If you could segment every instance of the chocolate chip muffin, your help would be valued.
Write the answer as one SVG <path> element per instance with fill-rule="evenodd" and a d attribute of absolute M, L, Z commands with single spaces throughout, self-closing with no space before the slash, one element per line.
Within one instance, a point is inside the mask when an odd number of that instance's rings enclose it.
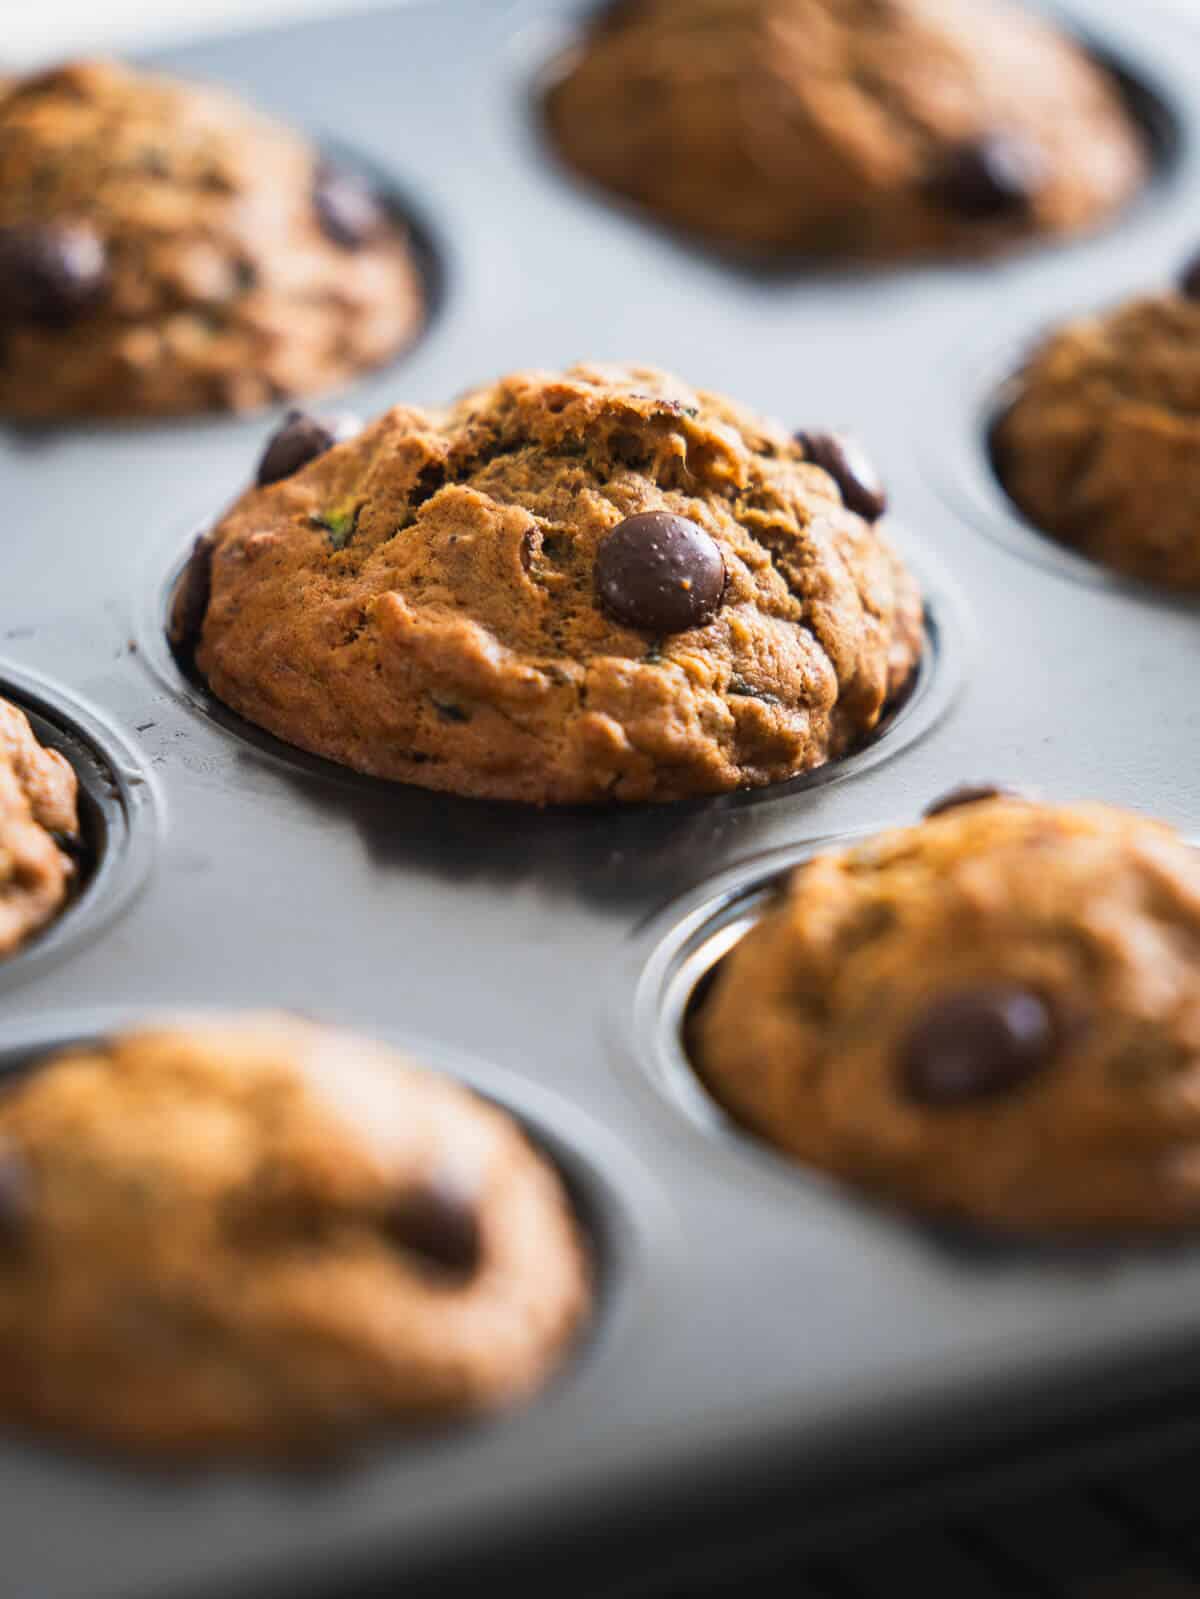
<path fill-rule="evenodd" d="M 993 458 L 1000 480 L 1018 508 L 1036 527 L 1112 570 L 1170 589 L 1200 592 L 1200 268 L 1185 273 L 1179 290 L 1140 298 L 1108 311 L 1069 322 L 1052 333 L 1034 350 L 1012 383 L 992 433 Z"/>
<path fill-rule="evenodd" d="M 889 260 L 920 256 L 987 255 L 1031 238 L 1071 233 L 1101 223 L 1130 198 L 1147 174 L 1147 150 L 1115 84 L 1083 51 L 1048 24 L 1006 4 L 965 0 L 625 0 L 600 8 L 579 47 L 567 58 L 545 101 L 549 133 L 564 159 L 581 174 L 674 225 L 722 246 L 758 254 Z"/>
<path fill-rule="evenodd" d="M 414 335 L 422 318 L 422 285 L 409 242 L 360 177 L 324 162 L 306 141 L 217 91 L 97 62 L 84 62 L 0 84 L 0 415 L 23 419 L 155 415 L 249 408 L 335 385 L 397 353 Z"/>
<path fill-rule="evenodd" d="M 1035 1231 L 1174 1229 L 1200 1221 L 1200 855 L 1166 826 L 1102 805 L 1052 807 L 973 790 L 951 797 L 927 821 L 812 860 L 722 965 L 693 1025 L 694 1062 L 710 1090 L 737 1120 L 796 1158 L 914 1209 L 1008 1229 Z"/>
<path fill-rule="evenodd" d="M 298 1020 L 263 1016 L 148 1028 L 66 1050 L 7 1081 L 0 1103 L 0 1414 L 12 1421 L 147 1453 L 289 1455 L 331 1450 L 382 1424 L 426 1424 L 496 1408 L 534 1390 L 558 1364 L 589 1306 L 586 1257 L 560 1180 L 504 1113 L 381 1047 Z"/>
<path fill-rule="evenodd" d="M 62 910 L 74 885 L 80 841 L 76 775 L 64 756 L 39 744 L 23 711 L 0 697 L 0 960 L 11 955 L 33 934 L 47 924 Z"/>
<path fill-rule="evenodd" d="M 780 781 L 829 760 L 867 735 L 909 680 L 919 655 L 923 619 L 916 586 L 876 524 L 885 500 L 860 451 L 832 434 L 790 435 L 724 399 L 645 368 L 578 366 L 560 376 L 536 371 L 507 377 L 436 413 L 398 407 L 345 443 L 315 419 L 294 416 L 269 446 L 254 486 L 198 545 L 174 606 L 173 635 L 220 700 L 288 742 L 375 775 L 471 795 L 540 803 L 664 800 Z"/>

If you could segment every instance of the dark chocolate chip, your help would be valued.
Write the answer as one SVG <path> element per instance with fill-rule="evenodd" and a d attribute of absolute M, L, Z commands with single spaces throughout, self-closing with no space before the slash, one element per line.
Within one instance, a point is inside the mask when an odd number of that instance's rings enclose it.
<path fill-rule="evenodd" d="M 104 243 L 90 227 L 82 224 L 57 223 L 0 228 L 0 318 L 15 323 L 54 329 L 67 327 L 91 311 L 103 296 L 107 285 L 107 257 Z"/>
<path fill-rule="evenodd" d="M 966 989 L 934 1002 L 913 1027 L 903 1049 L 901 1067 L 904 1086 L 909 1098 L 928 1106 L 949 1106 L 1007 1094 L 1048 1065 L 1055 1047 L 1055 1028 L 1048 1005 L 1038 994 L 1018 984 L 999 983 Z"/>
<path fill-rule="evenodd" d="M 928 194 L 938 206 L 965 219 L 983 221 L 1021 218 L 1028 213 L 1046 177 L 1046 162 L 1041 148 L 1020 134 L 992 133 L 953 146 L 928 180 Z"/>
<path fill-rule="evenodd" d="M 597 594 L 602 605 L 618 622 L 655 635 L 681 632 L 707 623 L 721 606 L 727 576 L 721 550 L 708 533 L 688 519 L 665 512 L 649 512 L 630 517 L 613 528 L 601 541 L 596 557 L 595 576 Z"/>
<path fill-rule="evenodd" d="M 0 1251 L 10 1252 L 23 1241 L 32 1210 L 32 1185 L 28 1164 L 22 1152 L 11 1144 L 4 1142 L 0 1144 Z"/>
<path fill-rule="evenodd" d="M 872 523 L 879 519 L 887 508 L 887 495 L 872 464 L 859 444 L 847 435 L 822 432 L 799 431 L 794 437 L 804 450 L 807 460 L 825 470 L 837 485 L 846 507 Z"/>
<path fill-rule="evenodd" d="M 1000 798 L 1022 800 L 1028 798 L 1021 791 L 1011 786 L 987 783 L 972 784 L 964 783 L 949 790 L 926 806 L 922 814 L 927 819 L 961 807 Z"/>
<path fill-rule="evenodd" d="M 176 585 L 172 602 L 168 632 L 170 642 L 177 655 L 189 665 L 200 638 L 211 595 L 211 575 L 214 545 L 211 535 L 206 532 L 197 538 L 187 564 Z"/>
<path fill-rule="evenodd" d="M 476 1209 L 470 1197 L 458 1183 L 446 1178 L 441 1178 L 396 1197 L 387 1214 L 386 1225 L 389 1235 L 400 1247 L 442 1270 L 457 1275 L 469 1275 L 477 1269 L 482 1255 L 482 1236 Z"/>
<path fill-rule="evenodd" d="M 259 486 L 266 486 L 288 478 L 331 448 L 338 440 L 338 431 L 335 425 L 297 410 L 290 410 L 277 430 L 269 438 L 258 466 L 256 481 Z"/>
<path fill-rule="evenodd" d="M 1200 300 L 1200 253 L 1185 266 L 1180 278 L 1179 285 L 1181 293 L 1186 297 L 1193 300 Z"/>
<path fill-rule="evenodd" d="M 370 241 L 381 229 L 385 215 L 372 186 L 359 174 L 331 163 L 321 163 L 314 177 L 313 199 L 318 219 L 323 230 L 333 242 L 348 250 L 357 250 Z"/>

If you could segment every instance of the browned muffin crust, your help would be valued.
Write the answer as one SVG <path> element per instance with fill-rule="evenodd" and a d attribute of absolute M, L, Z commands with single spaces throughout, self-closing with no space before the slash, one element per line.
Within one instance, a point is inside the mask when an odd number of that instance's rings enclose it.
<path fill-rule="evenodd" d="M 0 1095 L 0 1413 L 8 1420 L 149 1454 L 302 1456 L 335 1448 L 384 1425 L 444 1421 L 503 1406 L 535 1390 L 558 1365 L 588 1309 L 591 1291 L 584 1249 L 560 1180 L 506 1114 L 377 1045 L 299 1021 L 264 1016 L 158 1026 L 70 1049 L 34 1066 Z"/>
<path fill-rule="evenodd" d="M 62 847 L 80 839 L 76 774 L 61 753 L 40 746 L 24 713 L 11 703 L 0 698 L 0 960 L 13 954 L 30 936 L 51 921 L 66 902 L 77 869 L 70 853 Z"/>
<path fill-rule="evenodd" d="M 755 252 L 876 259 L 991 254 L 1025 240 L 1094 227 L 1126 202 L 1147 176 L 1147 151 L 1112 79 L 1069 39 L 1024 10 L 990 0 L 635 0 L 605 9 L 563 67 L 545 102 L 549 131 L 564 158 L 582 174 L 677 226 L 722 245 Z"/>
<path fill-rule="evenodd" d="M 249 110 L 222 92 L 98 62 L 82 62 L 0 85 L 0 414 L 20 418 L 157 415 L 249 408 L 338 384 L 393 355 L 412 339 L 422 320 L 422 284 L 407 237 L 343 176 L 331 175 L 305 139 Z"/>
<path fill-rule="evenodd" d="M 737 1119 L 794 1157 L 916 1210 L 1021 1230 L 1178 1229 L 1200 1221 L 1200 855 L 1164 825 L 1097 805 L 1052 808 L 1002 797 L 957 805 L 916 827 L 890 831 L 853 848 L 819 856 L 796 873 L 788 891 L 728 956 L 694 1025 L 694 1059 L 707 1086 Z"/>
<path fill-rule="evenodd" d="M 993 432 L 993 454 L 1000 479 L 1016 505 L 1035 526 L 1111 569 L 1166 588 L 1200 592 L 1200 303 L 1177 292 L 1127 302 L 1108 312 L 1071 321 L 1043 340 L 1016 377 Z"/>
<path fill-rule="evenodd" d="M 728 401 L 648 369 L 581 366 L 562 374 L 514 374 L 435 413 L 399 407 L 281 482 L 248 491 L 201 544 L 176 614 L 176 634 L 195 647 L 195 662 L 218 698 L 287 741 L 372 774 L 465 794 L 543 803 L 664 800 L 780 781 L 831 759 L 868 734 L 912 674 L 922 642 L 921 602 L 915 585 L 879 528 L 846 508 L 833 477 L 805 460 L 805 445 Z M 689 577 L 674 593 L 690 595 L 696 626 L 633 626 L 610 608 L 614 529 L 663 514 L 687 520 L 693 545 L 725 571 L 702 605 Z"/>

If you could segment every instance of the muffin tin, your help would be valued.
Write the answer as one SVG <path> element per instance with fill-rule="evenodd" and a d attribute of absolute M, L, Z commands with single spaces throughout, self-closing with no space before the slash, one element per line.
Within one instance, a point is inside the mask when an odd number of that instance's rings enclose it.
<path fill-rule="evenodd" d="M 0 689 L 33 711 L 83 776 L 95 866 L 76 905 L 0 973 L 0 1060 L 16 1069 L 53 1044 L 163 1009 L 296 1006 L 399 1042 L 512 1107 L 562 1162 L 600 1247 L 600 1314 L 570 1366 L 526 1409 L 476 1426 L 383 1442 L 329 1472 L 161 1471 L 12 1435 L 0 1440 L 0 1518 L 6 1591 L 46 1599 L 292 1599 L 350 1589 L 415 1595 L 552 1577 L 576 1592 L 651 1590 L 659 1575 L 775 1540 L 813 1546 L 1057 1435 L 1077 1450 L 1124 1411 L 1199 1377 L 1200 1257 L 1194 1247 L 1004 1250 L 939 1233 L 783 1162 L 729 1129 L 690 1079 L 678 1027 L 691 992 L 782 870 L 825 842 L 914 818 L 928 799 L 966 777 L 991 777 L 1152 810 L 1200 836 L 1196 744 L 1200 609 L 1094 573 L 1022 525 L 986 472 L 985 422 L 1012 356 L 1058 315 L 1165 280 L 1197 244 L 1200 36 L 1184 22 L 1129 14 L 1113 0 L 1077 0 L 1071 23 L 1112 57 L 1174 129 L 1155 185 L 1106 235 L 998 263 L 871 274 L 756 270 L 711 257 L 577 188 L 542 145 L 531 95 L 577 10 L 563 0 L 423 0 L 397 9 L 208 42 L 161 58 L 169 68 L 222 81 L 348 152 L 414 205 L 439 264 L 438 310 L 411 355 L 331 403 L 367 416 L 397 400 L 432 404 L 503 370 L 589 358 L 651 361 L 803 427 L 854 424 L 892 491 L 894 534 L 929 594 L 926 661 L 913 694 L 869 747 L 819 773 L 761 792 L 651 809 L 530 811 L 374 782 L 287 748 L 221 708 L 172 660 L 161 633 L 167 595 L 191 538 L 251 477 L 270 417 L 0 434 L 6 517 L 0 611 Z"/>

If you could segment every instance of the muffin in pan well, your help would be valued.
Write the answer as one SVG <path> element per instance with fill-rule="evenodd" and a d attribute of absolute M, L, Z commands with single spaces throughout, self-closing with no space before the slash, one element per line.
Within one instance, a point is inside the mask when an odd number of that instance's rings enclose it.
<path fill-rule="evenodd" d="M 560 65 L 543 105 L 549 138 L 571 169 L 668 223 L 726 249 L 768 256 L 901 261 L 916 257 L 987 256 L 1024 243 L 1094 228 L 1115 214 L 1147 179 L 1148 145 L 1111 75 L 1055 26 L 1004 0 L 621 0 L 599 8 L 579 44 Z"/>
<path fill-rule="evenodd" d="M 1046 806 L 1006 793 L 950 796 L 927 820 L 815 858 L 796 872 L 785 892 L 721 965 L 690 1027 L 691 1059 L 709 1090 L 736 1120 L 795 1159 L 922 1213 L 1019 1231 L 1181 1230 L 1200 1223 L 1200 854 L 1167 826 L 1101 805 Z"/>
<path fill-rule="evenodd" d="M 591 1292 L 588 1254 L 559 1175 L 504 1112 L 380 1045 L 291 1017 L 253 1015 L 155 1024 L 63 1049 L 8 1078 L 0 1102 L 0 1412 L 7 1421 L 148 1455 L 305 1456 L 337 1450 L 382 1427 L 430 1426 L 496 1409 L 533 1392 L 556 1369 L 589 1311 Z"/>
<path fill-rule="evenodd" d="M 443 411 L 395 407 L 349 440 L 310 417 L 293 416 L 267 447 L 256 483 L 198 543 L 174 607 L 173 637 L 220 700 L 284 740 L 367 773 L 462 794 L 540 803 L 669 800 L 779 782 L 833 759 L 869 735 L 912 678 L 923 640 L 919 590 L 880 525 L 886 498 L 862 454 L 848 439 L 815 431 L 793 435 L 731 402 L 648 368 L 582 365 L 563 373 L 521 372 L 469 393 Z"/>
<path fill-rule="evenodd" d="M 305 138 L 246 107 L 224 92 L 102 62 L 79 62 L 0 84 L 0 415 L 18 419 L 159 416 L 251 408 L 334 386 L 396 354 L 414 338 L 423 321 L 423 282 L 410 241 L 360 175 L 325 161 Z"/>

